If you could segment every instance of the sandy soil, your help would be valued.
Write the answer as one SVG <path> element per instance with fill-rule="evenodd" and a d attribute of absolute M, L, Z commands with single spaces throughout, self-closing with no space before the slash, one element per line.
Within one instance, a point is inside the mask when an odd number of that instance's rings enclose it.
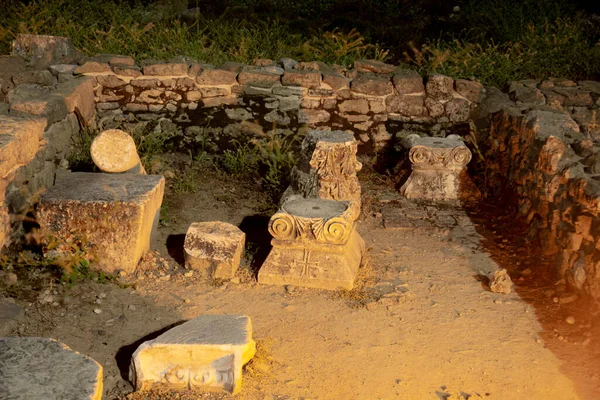
<path fill-rule="evenodd" d="M 154 245 L 156 251 L 144 259 L 136 276 L 123 276 L 122 283 L 136 283 L 135 287 L 122 288 L 114 284 L 82 283 L 69 290 L 55 285 L 48 292 L 57 299 L 56 305 L 39 303 L 39 292 L 50 288 L 43 274 L 35 281 L 19 279 L 20 290 L 11 292 L 26 309 L 26 318 L 13 335 L 53 337 L 99 361 L 104 367 L 105 399 L 126 397 L 132 389 L 126 379 L 130 356 L 141 342 L 153 337 L 178 322 L 204 314 L 249 314 L 261 352 L 246 368 L 241 399 L 600 399 L 600 323 L 582 300 L 565 304 L 568 293 L 548 277 L 548 266 L 509 215 L 489 204 L 470 211 L 441 205 L 419 204 L 401 199 L 390 184 L 363 176 L 363 190 L 372 204 L 358 228 L 368 247 L 368 261 L 362 269 L 359 288 L 350 292 L 331 292 L 291 287 L 259 286 L 249 272 L 267 252 L 265 198 L 252 183 L 242 183 L 218 174 L 205 174 L 196 194 L 168 195 L 167 223 L 159 229 Z M 240 269 L 239 284 L 215 282 L 188 275 L 179 264 L 184 233 L 192 221 L 221 220 L 240 225 L 248 234 L 254 261 Z M 493 293 L 487 288 L 485 276 L 499 268 L 507 268 L 516 284 L 516 292 L 506 295 Z M 199 398 L 192 393 L 174 394 L 160 393 L 128 395 L 129 399 Z M 226 395 L 208 394 L 202 398 L 230 398 Z M 569 315 L 576 319 L 573 325 L 564 321 Z"/>

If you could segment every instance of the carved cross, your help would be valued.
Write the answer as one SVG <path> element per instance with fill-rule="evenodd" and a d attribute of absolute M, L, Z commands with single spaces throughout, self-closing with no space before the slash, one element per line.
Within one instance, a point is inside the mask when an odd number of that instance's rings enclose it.
<path fill-rule="evenodd" d="M 294 271 L 298 266 L 301 271 L 300 276 L 316 276 L 316 273 L 321 272 L 322 270 L 319 265 L 319 261 L 310 261 L 311 251 L 306 249 L 304 251 L 302 260 L 294 260 L 293 263 Z"/>

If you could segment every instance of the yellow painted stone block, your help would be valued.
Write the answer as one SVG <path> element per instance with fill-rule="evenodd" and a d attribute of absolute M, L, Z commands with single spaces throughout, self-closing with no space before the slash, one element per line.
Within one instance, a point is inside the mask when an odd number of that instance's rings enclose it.
<path fill-rule="evenodd" d="M 252 337 L 252 328 L 250 318 L 246 316 L 232 315 L 206 315 L 195 318 L 169 330 L 155 339 L 144 343 L 134 353 L 130 368 L 130 378 L 137 390 L 146 390 L 155 385 L 163 385 L 176 389 L 195 389 L 202 390 L 221 389 L 235 394 L 241 390 L 242 378 L 242 366 L 254 356 L 257 347 Z"/>

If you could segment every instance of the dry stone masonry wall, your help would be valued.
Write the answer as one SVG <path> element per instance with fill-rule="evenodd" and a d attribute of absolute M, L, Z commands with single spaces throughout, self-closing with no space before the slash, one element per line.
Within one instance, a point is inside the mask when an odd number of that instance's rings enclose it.
<path fill-rule="evenodd" d="M 467 122 L 471 112 L 480 101 L 484 89 L 479 83 L 466 80 L 457 80 L 441 75 L 433 75 L 425 83 L 417 72 L 374 61 L 357 61 L 352 71 L 318 62 L 296 62 L 290 59 L 282 59 L 279 63 L 269 60 L 259 60 L 253 66 L 230 62 L 217 67 L 205 64 L 171 63 L 136 66 L 131 58 L 117 56 L 103 56 L 89 60 L 73 70 L 73 74 L 94 77 L 97 83 L 94 89 L 97 111 L 103 128 L 165 118 L 177 123 L 186 143 L 224 149 L 235 139 L 273 130 L 295 132 L 302 126 L 321 129 L 348 130 L 356 134 L 361 143 L 369 143 L 368 147 L 380 151 L 397 133 L 436 132 L 441 135 L 454 124 Z"/>
<path fill-rule="evenodd" d="M 72 136 L 80 131 L 82 125 L 93 125 L 95 121 L 95 108 L 93 92 L 93 78 L 79 77 L 61 81 L 59 74 L 54 67 L 44 70 L 37 70 L 27 67 L 21 58 L 1 55 L 0 60 L 0 247 L 9 243 L 11 234 L 16 234 L 42 192 L 53 185 L 57 169 L 66 168 Z"/>
<path fill-rule="evenodd" d="M 489 174 L 487 178 L 496 193 L 510 191 L 516 195 L 520 212 L 530 227 L 530 238 L 540 240 L 544 253 L 555 261 L 557 276 L 566 278 L 569 285 L 596 299 L 600 299 L 600 149 L 597 144 L 600 139 L 600 127 L 597 118 L 600 107 L 600 83 L 587 81 L 577 83 L 562 79 L 539 82 L 531 81 L 513 82 L 510 87 L 510 97 L 496 93 L 483 103 L 481 108 L 495 108 L 494 104 L 503 104 L 502 110 L 493 115 L 486 143 Z"/>

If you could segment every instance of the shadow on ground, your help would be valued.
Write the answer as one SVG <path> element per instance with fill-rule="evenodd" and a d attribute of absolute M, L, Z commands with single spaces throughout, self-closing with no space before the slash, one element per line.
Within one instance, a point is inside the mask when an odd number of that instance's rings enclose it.
<path fill-rule="evenodd" d="M 122 378 L 126 381 L 130 381 L 129 373 L 131 360 L 134 353 L 140 345 L 147 341 L 155 339 L 162 334 L 173 328 L 182 324 L 187 321 L 183 320 L 169 325 L 159 330 L 145 336 L 131 344 L 121 347 L 116 354 L 115 359 Z"/>
<path fill-rule="evenodd" d="M 258 214 L 244 217 L 239 227 L 246 235 L 246 254 L 250 261 L 250 268 L 252 273 L 256 276 L 261 266 L 266 259 L 272 247 L 271 244 L 271 236 L 268 230 L 268 225 L 270 217 Z"/>
<path fill-rule="evenodd" d="M 551 258 L 543 255 L 538 241 L 528 236 L 528 227 L 518 216 L 516 209 L 510 206 L 511 202 L 504 201 L 500 199 L 487 199 L 477 206 L 466 210 L 476 230 L 482 237 L 480 243 L 482 248 L 499 267 L 507 270 L 514 284 L 514 288 L 521 298 L 535 309 L 537 317 L 544 331 L 540 333 L 546 347 L 552 351 L 562 362 L 561 371 L 573 381 L 582 399 L 600 399 L 600 378 L 597 371 L 600 371 L 600 342 L 592 339 L 600 337 L 600 315 L 596 307 L 587 299 L 578 299 L 570 293 L 563 281 L 557 281 L 555 274 L 555 266 Z M 486 277 L 476 277 L 488 291 Z M 566 322 L 566 317 L 574 317 L 576 322 L 572 325 Z"/>

